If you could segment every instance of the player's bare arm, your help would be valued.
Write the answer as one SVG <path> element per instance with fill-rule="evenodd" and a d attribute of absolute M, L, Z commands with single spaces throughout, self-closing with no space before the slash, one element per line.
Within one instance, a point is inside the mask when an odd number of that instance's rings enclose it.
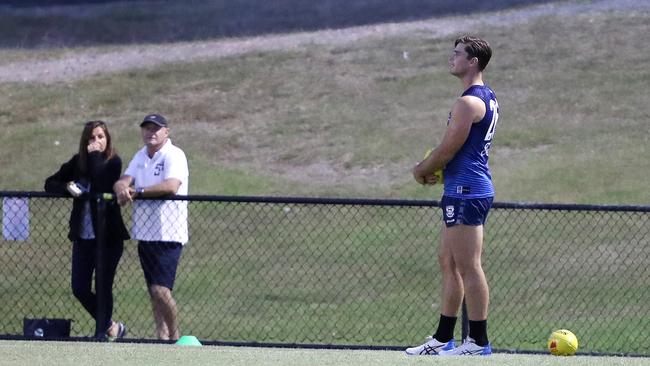
<path fill-rule="evenodd" d="M 460 149 L 467 139 L 472 124 L 481 120 L 485 114 L 485 105 L 480 99 L 472 96 L 465 96 L 458 99 L 452 107 L 451 118 L 446 131 L 441 142 L 432 152 L 429 156 L 413 168 L 413 175 L 416 181 L 421 184 L 431 183 L 429 178 L 436 171 L 444 168 Z"/>

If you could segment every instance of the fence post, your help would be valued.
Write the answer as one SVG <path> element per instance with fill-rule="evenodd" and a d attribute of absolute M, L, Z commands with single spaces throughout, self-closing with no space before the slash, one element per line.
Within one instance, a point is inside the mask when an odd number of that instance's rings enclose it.
<path fill-rule="evenodd" d="M 104 278 L 106 272 L 105 259 L 106 214 L 106 201 L 99 193 L 95 198 L 97 204 L 96 227 L 95 237 L 96 241 L 95 273 L 96 309 L 95 338 L 100 341 L 107 341 L 107 337 L 105 325 L 108 323 L 109 319 L 106 319 L 107 293 L 110 289 L 106 289 Z"/>
<path fill-rule="evenodd" d="M 469 322 L 467 314 L 467 310 L 465 298 L 463 296 L 462 307 L 461 321 L 462 327 L 462 342 L 463 342 L 468 338 L 469 334 Z"/>

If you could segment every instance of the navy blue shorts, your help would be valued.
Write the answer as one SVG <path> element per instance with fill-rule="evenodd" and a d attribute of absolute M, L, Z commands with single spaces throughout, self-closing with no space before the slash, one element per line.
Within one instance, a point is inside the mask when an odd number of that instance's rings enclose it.
<path fill-rule="evenodd" d="M 477 226 L 484 225 L 486 221 L 488 213 L 492 205 L 493 197 L 472 199 L 463 199 L 443 196 L 440 203 L 442 211 L 443 220 L 446 226 L 450 227 L 461 224 L 472 226 Z"/>
<path fill-rule="evenodd" d="M 182 244 L 177 242 L 145 241 L 139 241 L 138 246 L 138 252 L 140 261 L 146 281 L 148 287 L 153 284 L 164 286 L 172 290 L 176 276 L 177 269 L 182 250 Z"/>

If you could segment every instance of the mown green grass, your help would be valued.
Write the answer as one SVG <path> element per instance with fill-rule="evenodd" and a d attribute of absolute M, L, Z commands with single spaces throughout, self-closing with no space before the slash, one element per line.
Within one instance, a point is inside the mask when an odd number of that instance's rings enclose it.
<path fill-rule="evenodd" d="M 618 366 L 647 365 L 649 360 L 642 358 L 576 356 L 569 358 L 538 355 L 515 355 L 501 354 L 478 358 L 456 357 L 449 358 L 419 357 L 407 357 L 403 353 L 394 351 L 343 350 L 327 350 L 206 346 L 200 347 L 180 347 L 176 345 L 76 343 L 54 342 L 23 342 L 1 341 L 0 346 L 3 356 L 0 365 L 33 364 L 66 365 L 93 364 L 99 362 L 109 362 L 124 365 L 201 365 L 205 364 L 250 365 L 370 365 L 374 366 L 391 365 L 445 365 L 460 366 L 464 365 L 547 366 L 564 365 L 587 366 L 614 365 Z"/>

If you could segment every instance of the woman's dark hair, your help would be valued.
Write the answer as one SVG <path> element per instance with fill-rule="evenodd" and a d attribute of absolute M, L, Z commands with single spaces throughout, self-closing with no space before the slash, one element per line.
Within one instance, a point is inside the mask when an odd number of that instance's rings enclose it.
<path fill-rule="evenodd" d="M 106 138 L 106 148 L 102 154 L 105 160 L 109 160 L 116 155 L 116 152 L 112 145 L 111 137 L 105 122 L 100 120 L 93 120 L 85 123 L 83 131 L 80 138 L 78 166 L 82 175 L 87 175 L 87 168 L 88 152 L 87 147 L 92 134 L 93 130 L 98 127 L 102 128 Z"/>

